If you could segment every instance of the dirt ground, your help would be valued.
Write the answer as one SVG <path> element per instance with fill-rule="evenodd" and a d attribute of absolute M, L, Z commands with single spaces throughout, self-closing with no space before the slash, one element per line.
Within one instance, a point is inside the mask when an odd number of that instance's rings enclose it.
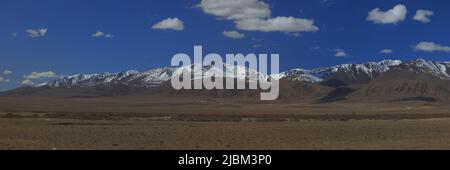
<path fill-rule="evenodd" d="M 406 120 L 395 121 L 391 120 L 363 120 L 341 121 L 305 121 L 283 122 L 203 122 L 136 120 L 120 121 L 95 121 L 33 118 L 35 119 L 0 119 L 0 149 L 7 149 L 182 149 L 311 149 L 450 149 L 450 119 Z"/>
<path fill-rule="evenodd" d="M 321 149 L 450 149 L 450 113 L 446 113 L 448 105 L 440 103 L 405 103 L 353 104 L 349 103 L 321 104 L 253 104 L 219 103 L 215 101 L 180 101 L 150 100 L 139 102 L 121 99 L 62 99 L 62 100 L 27 98 L 0 98 L 0 149 L 153 149 L 221 149 Z"/>

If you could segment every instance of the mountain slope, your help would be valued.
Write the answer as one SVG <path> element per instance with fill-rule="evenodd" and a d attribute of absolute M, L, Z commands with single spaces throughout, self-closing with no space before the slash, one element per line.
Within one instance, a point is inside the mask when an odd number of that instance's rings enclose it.
<path fill-rule="evenodd" d="M 397 60 L 387 60 L 377 63 L 373 62 L 364 64 L 347 64 L 339 65 L 327 68 L 318 68 L 310 70 L 302 69 L 294 69 L 278 74 L 270 75 L 273 77 L 279 79 L 285 78 L 290 80 L 301 81 L 312 83 L 320 83 L 326 81 L 337 80 L 347 84 L 360 83 L 365 83 L 375 78 L 379 75 L 387 71 L 394 66 L 400 65 L 401 61 Z M 135 86 L 150 87 L 158 86 L 170 80 L 171 76 L 176 72 L 178 68 L 159 68 L 140 73 L 140 72 L 134 70 L 116 73 L 86 74 L 78 74 L 61 78 L 54 81 L 41 84 L 37 87 L 61 88 L 88 87 L 109 84 L 122 84 Z M 180 70 L 190 72 L 203 72 L 202 77 L 193 77 L 193 79 L 212 76 L 214 74 L 221 74 L 225 73 L 225 77 L 231 77 L 230 71 L 235 71 L 235 76 L 239 79 L 246 79 L 259 77 L 266 80 L 269 76 L 247 68 L 243 66 L 234 66 L 224 64 L 223 70 L 218 70 L 217 67 L 212 66 L 198 67 L 194 68 L 194 65 L 181 68 Z M 246 77 L 245 73 L 249 73 Z M 180 74 L 180 71 L 175 74 Z"/>
<path fill-rule="evenodd" d="M 366 83 L 392 68 L 402 63 L 398 60 L 386 60 L 379 62 L 371 62 L 363 64 L 347 64 L 337 65 L 332 67 L 326 68 L 318 68 L 310 70 L 300 69 L 294 69 L 281 73 L 281 77 L 285 77 L 291 80 L 305 81 L 315 83 L 323 83 L 326 85 L 334 86 L 343 85 L 353 84 Z"/>
<path fill-rule="evenodd" d="M 176 96 L 203 98 L 235 98 L 253 100 L 258 100 L 261 90 L 173 90 L 170 80 L 172 75 L 184 72 L 197 73 L 191 80 L 208 78 L 215 74 L 224 75 L 224 80 L 243 81 L 247 83 L 253 78 L 267 79 L 272 77 L 280 80 L 280 94 L 279 101 L 290 102 L 316 102 L 359 101 L 391 101 L 414 100 L 443 101 L 450 99 L 450 62 L 437 62 L 420 59 L 402 63 L 398 60 L 387 60 L 379 62 L 373 62 L 362 64 L 345 64 L 324 68 L 318 68 L 310 70 L 302 69 L 294 69 L 281 73 L 268 76 L 242 66 L 233 66 L 224 64 L 222 68 L 213 66 L 197 67 L 193 65 L 180 68 L 160 68 L 144 72 L 130 71 L 115 73 L 87 74 L 79 74 L 65 77 L 33 87 L 24 87 L 5 92 L 0 95 L 21 96 L 25 95 L 40 96 L 75 97 L 98 97 L 139 94 L 145 95 Z M 234 71 L 235 80 L 230 71 Z"/>
<path fill-rule="evenodd" d="M 450 64 L 447 62 L 437 62 L 427 61 L 420 59 L 405 63 L 393 68 L 361 88 L 356 91 L 351 97 L 354 100 L 379 101 L 391 101 L 412 100 L 414 99 L 427 101 L 446 101 L 450 99 L 450 77 L 448 74 Z"/>
<path fill-rule="evenodd" d="M 134 70 L 117 73 L 86 74 L 78 74 L 61 78 L 51 82 L 45 83 L 38 85 L 38 87 L 61 88 L 87 87 L 90 87 L 107 84 L 121 84 L 141 86 L 149 87 L 158 85 L 169 80 L 176 68 L 160 68 L 140 73 Z"/>

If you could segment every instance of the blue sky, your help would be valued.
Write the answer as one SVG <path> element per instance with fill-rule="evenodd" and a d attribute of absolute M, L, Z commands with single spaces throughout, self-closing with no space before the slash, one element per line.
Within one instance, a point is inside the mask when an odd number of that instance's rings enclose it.
<path fill-rule="evenodd" d="M 203 45 L 204 53 L 214 52 L 223 55 L 227 53 L 280 53 L 281 71 L 293 68 L 309 68 L 347 63 L 358 63 L 388 59 L 396 59 L 407 60 L 421 58 L 432 60 L 450 60 L 450 9 L 450 1 L 446 0 L 309 0 L 232 0 L 233 4 L 227 4 L 220 0 L 52 0 L 1 0 L 0 8 L 0 89 L 10 89 L 24 84 L 39 83 L 58 76 L 82 73 L 115 72 L 133 69 L 143 71 L 162 66 L 169 66 L 172 56 L 181 52 L 192 55 L 193 45 Z M 385 54 L 379 53 L 384 49 Z"/>

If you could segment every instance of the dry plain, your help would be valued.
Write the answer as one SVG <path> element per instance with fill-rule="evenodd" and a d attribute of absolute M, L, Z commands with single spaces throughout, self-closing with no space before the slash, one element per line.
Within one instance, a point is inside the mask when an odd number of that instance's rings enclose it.
<path fill-rule="evenodd" d="M 447 103 L 433 102 L 407 102 L 361 103 L 340 102 L 324 104 L 304 103 L 266 103 L 230 100 L 179 98 L 147 98 L 136 96 L 125 96 L 121 97 L 93 98 L 74 98 L 60 99 L 40 97 L 0 97 L 0 149 L 144 149 L 290 149 L 450 149 L 450 107 Z"/>

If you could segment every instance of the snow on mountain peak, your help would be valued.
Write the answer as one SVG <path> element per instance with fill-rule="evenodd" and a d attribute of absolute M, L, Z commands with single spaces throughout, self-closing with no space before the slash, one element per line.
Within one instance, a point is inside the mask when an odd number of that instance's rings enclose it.
<path fill-rule="evenodd" d="M 450 72 L 450 62 L 441 62 L 431 61 L 427 61 L 423 59 L 418 59 L 403 64 L 402 67 L 403 67 L 411 71 L 420 72 L 430 73 L 438 77 L 447 79 L 450 78 L 449 74 Z"/>
<path fill-rule="evenodd" d="M 172 67 L 159 68 L 143 72 L 133 70 L 116 73 L 86 74 L 79 74 L 68 76 L 49 82 L 38 85 L 37 87 L 49 87 L 53 88 L 62 87 L 68 88 L 75 87 L 81 87 L 101 85 L 111 83 L 119 83 L 123 84 L 149 87 L 158 86 L 170 80 L 173 74 L 180 74 L 185 71 L 190 72 L 199 73 L 195 79 L 210 77 L 214 75 L 222 75 L 226 77 L 233 77 L 239 79 L 250 79 L 257 78 L 267 80 L 269 77 L 277 79 L 285 78 L 289 80 L 302 81 L 313 83 L 319 83 L 336 74 L 345 75 L 345 77 L 356 79 L 363 77 L 366 79 L 374 79 L 379 75 L 394 68 L 405 68 L 414 71 L 419 71 L 428 72 L 441 77 L 450 78 L 450 62 L 439 62 L 427 61 L 423 59 L 419 59 L 403 63 L 399 60 L 385 60 L 378 62 L 370 62 L 363 64 L 343 64 L 330 67 L 322 67 L 309 70 L 300 68 L 290 70 L 277 74 L 271 74 L 270 76 L 244 66 L 240 66 L 223 64 L 223 69 L 213 65 L 209 66 L 193 65 L 178 68 Z"/>
<path fill-rule="evenodd" d="M 286 72 L 281 73 L 284 77 L 293 80 L 304 81 L 312 83 L 318 83 L 323 81 L 327 78 L 339 72 L 347 74 L 351 77 L 356 77 L 355 75 L 359 74 L 363 74 L 368 76 L 373 79 L 377 75 L 388 71 L 391 67 L 400 65 L 402 62 L 399 60 L 386 60 L 379 62 L 371 62 L 364 64 L 343 64 L 330 67 L 326 68 L 318 68 L 310 70 L 300 69 L 293 69 Z"/>

